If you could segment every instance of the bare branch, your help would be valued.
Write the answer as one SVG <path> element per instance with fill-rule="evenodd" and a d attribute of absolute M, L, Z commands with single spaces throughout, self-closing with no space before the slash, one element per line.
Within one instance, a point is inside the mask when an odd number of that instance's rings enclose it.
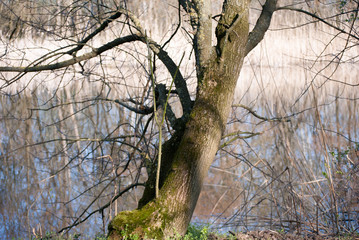
<path fill-rule="evenodd" d="M 72 143 L 77 142 L 118 142 L 125 145 L 130 147 L 135 150 L 141 153 L 143 151 L 136 146 L 131 145 L 124 141 L 120 141 L 119 139 L 123 139 L 133 137 L 135 137 L 135 135 L 131 136 L 132 135 L 127 135 L 125 136 L 114 137 L 96 138 L 62 138 L 47 140 L 42 141 L 42 142 L 24 145 L 20 147 L 14 149 L 8 152 L 8 153 L 12 153 L 17 151 L 21 149 L 29 148 L 40 145 L 47 144 L 45 143 L 59 142 L 63 141 Z M 61 169 L 56 172 L 59 172 L 63 170 L 66 166 Z"/>
<path fill-rule="evenodd" d="M 192 107 L 192 102 L 188 90 L 187 85 L 178 66 L 174 62 L 171 57 L 169 57 L 167 52 L 158 44 L 147 35 L 141 25 L 139 20 L 132 13 L 128 12 L 127 14 L 135 26 L 137 31 L 139 31 L 139 36 L 141 36 L 140 40 L 148 45 L 149 47 L 157 56 L 165 66 L 171 75 L 174 80 L 174 83 L 178 93 L 183 110 L 183 116 L 186 118 L 189 114 Z"/>
<path fill-rule="evenodd" d="M 83 48 L 86 44 L 89 41 L 102 31 L 107 28 L 110 23 L 122 16 L 122 11 L 118 11 L 105 20 L 96 30 L 81 41 L 79 42 L 78 43 L 76 47 L 68 51 L 68 52 L 66 53 L 71 55 L 77 52 Z"/>
<path fill-rule="evenodd" d="M 120 192 L 115 196 L 111 199 L 111 201 L 101 207 L 96 210 L 95 210 L 90 213 L 84 218 L 81 220 L 80 220 L 82 215 L 83 216 L 86 211 L 82 211 L 84 212 L 74 221 L 74 223 L 69 226 L 65 227 L 58 231 L 58 233 L 60 233 L 64 231 L 72 228 L 84 222 L 95 213 L 104 211 L 104 209 L 108 208 L 114 201 L 120 197 L 125 193 L 138 186 L 143 186 L 146 184 L 140 183 L 135 183 L 130 185 Z M 96 198 L 93 202 L 98 199 Z M 112 183 L 113 179 L 110 183 Z"/>
<path fill-rule="evenodd" d="M 170 43 L 173 38 L 177 33 L 181 26 L 181 21 L 182 23 L 181 16 L 180 4 L 179 2 L 178 9 L 178 21 L 179 21 L 177 26 L 175 30 L 169 38 L 162 46 L 162 48 L 166 48 L 164 47 L 169 43 Z"/>
<path fill-rule="evenodd" d="M 198 81 L 200 82 L 203 77 L 203 72 L 206 67 L 211 56 L 211 51 L 210 51 L 212 44 L 212 18 L 211 13 L 212 9 L 211 0 L 193 0 L 193 7 L 191 17 L 191 23 L 195 33 L 193 41 L 194 50 L 196 57 L 196 62 Z"/>
<path fill-rule="evenodd" d="M 250 107 L 240 104 L 234 104 L 236 105 L 232 105 L 232 107 L 240 107 L 245 109 L 249 112 L 254 116 L 259 119 L 263 120 L 264 121 L 272 122 L 276 121 L 283 122 L 290 122 L 290 121 L 289 117 L 284 117 L 270 118 L 266 118 L 259 115 L 252 109 Z"/>
<path fill-rule="evenodd" d="M 187 117 L 192 107 L 192 102 L 187 87 L 187 85 L 178 67 L 163 48 L 153 40 L 149 38 L 141 26 L 140 22 L 132 13 L 127 10 L 122 10 L 122 14 L 126 11 L 126 15 L 130 18 L 138 32 L 130 35 L 118 38 L 98 48 L 93 48 L 91 52 L 78 56 L 74 56 L 71 59 L 59 62 L 53 64 L 39 65 L 22 67 L 0 67 L 0 72 L 21 72 L 25 73 L 30 72 L 37 72 L 41 71 L 54 70 L 67 67 L 95 57 L 106 51 L 125 43 L 137 41 L 141 41 L 149 46 L 150 48 L 158 57 L 163 63 L 173 78 L 183 109 L 184 117 Z M 83 41 L 88 41 L 100 31 L 99 29 L 103 29 L 107 26 L 110 20 L 108 20 L 108 23 L 103 25 Z M 73 53 L 78 50 L 84 43 L 81 42 L 81 46 L 80 45 L 65 53 Z M 116 14 L 110 17 L 111 21 L 120 15 Z"/>
<path fill-rule="evenodd" d="M 275 10 L 287 10 L 294 11 L 298 12 L 303 13 L 310 16 L 327 25 L 332 28 L 353 38 L 357 40 L 359 40 L 359 37 L 348 32 L 326 21 L 325 19 L 321 18 L 315 14 L 309 12 L 302 9 L 293 8 L 289 7 L 279 7 Z"/>
<path fill-rule="evenodd" d="M 251 138 L 258 135 L 262 134 L 262 132 L 250 132 L 236 131 L 238 132 L 231 133 L 226 135 L 221 138 L 223 139 L 229 137 L 234 137 L 232 138 L 220 145 L 219 150 L 220 150 L 227 146 L 233 142 L 238 139 L 244 139 Z"/>
<path fill-rule="evenodd" d="M 153 107 L 148 107 L 142 106 L 142 108 L 140 108 L 132 107 L 118 100 L 119 99 L 114 100 L 106 99 L 102 99 L 106 101 L 111 101 L 115 102 L 120 105 L 134 112 L 139 114 L 143 114 L 145 115 L 153 113 L 154 109 Z"/>
<path fill-rule="evenodd" d="M 169 94 L 164 84 L 158 84 L 156 87 L 157 92 L 158 90 L 158 95 L 159 99 L 158 100 L 160 104 L 163 107 L 163 109 L 166 104 L 167 98 L 167 94 Z M 165 113 L 171 125 L 175 130 L 176 128 L 177 119 L 171 108 L 170 104 L 167 104 L 166 111 Z"/>
<path fill-rule="evenodd" d="M 118 38 L 98 48 L 92 48 L 94 49 L 90 52 L 77 57 L 74 57 L 71 59 L 56 63 L 52 64 L 40 65 L 36 66 L 18 67 L 0 67 L 0 72 L 25 72 L 23 73 L 31 72 L 35 72 L 53 70 L 64 68 L 86 60 L 88 60 L 97 56 L 110 49 L 122 44 L 135 41 L 140 40 L 140 36 L 133 34 L 132 35 L 128 35 L 124 37 Z"/>
<path fill-rule="evenodd" d="M 264 3 L 263 8 L 260 17 L 259 17 L 253 30 L 249 34 L 245 52 L 245 56 L 263 40 L 264 36 L 270 25 L 272 16 L 274 12 L 276 9 L 277 0 L 266 0 L 265 5 Z"/>

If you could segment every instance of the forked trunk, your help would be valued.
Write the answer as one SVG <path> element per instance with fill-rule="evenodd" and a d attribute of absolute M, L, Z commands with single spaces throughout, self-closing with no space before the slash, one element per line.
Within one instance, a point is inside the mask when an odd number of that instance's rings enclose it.
<path fill-rule="evenodd" d="M 224 3 L 222 15 L 216 30 L 217 46 L 199 50 L 211 52 L 208 62 L 197 62 L 202 72 L 199 76 L 197 97 L 183 134 L 178 140 L 173 142 L 173 159 L 163 159 L 163 161 L 172 162 L 171 166 L 161 188 L 159 197 L 150 201 L 141 208 L 133 211 L 120 212 L 109 225 L 109 239 L 120 239 L 131 234 L 141 238 L 152 238 L 162 239 L 166 237 L 184 235 L 190 221 L 200 193 L 203 182 L 217 151 L 222 136 L 233 99 L 234 91 L 243 61 L 248 34 L 248 0 L 229 0 Z M 198 41 L 202 40 L 200 35 Z"/>

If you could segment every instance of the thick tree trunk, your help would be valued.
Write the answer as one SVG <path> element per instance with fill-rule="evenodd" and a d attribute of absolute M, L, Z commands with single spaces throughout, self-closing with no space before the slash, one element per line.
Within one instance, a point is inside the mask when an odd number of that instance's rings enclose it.
<path fill-rule="evenodd" d="M 171 236 L 185 234 L 199 196 L 203 182 L 217 151 L 226 123 L 232 102 L 235 88 L 244 57 L 248 34 L 248 0 L 228 0 L 224 2 L 223 13 L 216 30 L 216 34 L 218 43 L 216 47 L 209 46 L 207 50 L 202 47 L 206 44 L 199 42 L 207 36 L 198 36 L 199 45 L 202 46 L 200 51 L 210 51 L 210 57 L 203 62 L 197 61 L 200 66 L 201 73 L 198 80 L 198 89 L 196 101 L 185 128 L 184 132 L 173 147 L 173 155 L 169 155 L 171 159 L 162 159 L 172 163 L 161 188 L 159 197 L 152 200 L 148 199 L 144 200 L 145 205 L 137 210 L 124 212 L 117 215 L 109 225 L 109 239 L 121 239 L 123 235 L 133 234 L 143 238 L 155 238 L 160 239 Z"/>

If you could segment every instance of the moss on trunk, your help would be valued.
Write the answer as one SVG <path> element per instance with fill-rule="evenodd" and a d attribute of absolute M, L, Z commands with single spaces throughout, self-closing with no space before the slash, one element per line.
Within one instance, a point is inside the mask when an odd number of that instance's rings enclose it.
<path fill-rule="evenodd" d="M 109 226 L 109 239 L 122 239 L 126 237 L 132 238 L 145 239 L 163 239 L 164 237 L 165 224 L 173 219 L 173 214 L 169 215 L 166 211 L 168 209 L 159 207 L 156 203 L 152 202 L 139 210 L 128 211 L 122 212 L 115 217 L 111 222 Z"/>

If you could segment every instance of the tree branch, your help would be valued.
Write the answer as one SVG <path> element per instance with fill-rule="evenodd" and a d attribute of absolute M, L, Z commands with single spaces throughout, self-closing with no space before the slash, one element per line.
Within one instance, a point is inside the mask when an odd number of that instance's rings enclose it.
<path fill-rule="evenodd" d="M 157 92 L 158 90 L 158 98 L 159 104 L 164 108 L 166 104 L 167 98 L 167 94 L 171 94 L 166 90 L 166 86 L 163 84 L 159 84 L 156 87 Z M 172 127 L 172 128 L 176 129 L 177 121 L 177 119 L 171 108 L 170 104 L 167 104 L 166 111 L 165 113 Z"/>
<path fill-rule="evenodd" d="M 264 36 L 270 25 L 271 19 L 274 12 L 277 8 L 276 9 L 277 0 L 266 0 L 265 5 L 264 3 L 263 8 L 260 16 L 258 19 L 254 28 L 249 34 L 245 52 L 245 56 L 263 40 Z"/>
<path fill-rule="evenodd" d="M 174 62 L 171 57 L 169 57 L 167 52 L 158 44 L 148 36 L 143 29 L 141 25 L 139 20 L 132 13 L 128 12 L 127 13 L 129 17 L 134 24 L 142 42 L 148 45 L 148 46 L 157 56 L 160 60 L 165 66 L 171 75 L 174 80 L 174 83 L 177 90 L 180 101 L 182 106 L 184 118 L 187 118 L 192 108 L 192 102 L 188 90 L 187 85 L 178 66 Z"/>
<path fill-rule="evenodd" d="M 201 82 L 203 77 L 203 73 L 206 68 L 211 57 L 211 51 L 210 51 L 212 44 L 212 13 L 211 15 L 212 9 L 211 0 L 193 0 L 193 7 L 191 17 L 191 24 L 195 33 L 193 40 L 194 51 L 196 58 L 196 64 L 198 80 L 199 84 Z"/>
<path fill-rule="evenodd" d="M 157 56 L 165 66 L 171 75 L 174 80 L 174 83 L 181 103 L 183 110 L 183 114 L 184 116 L 189 115 L 190 111 L 192 108 L 192 103 L 189 92 L 188 91 L 187 85 L 178 67 L 170 57 L 169 57 L 167 52 L 163 50 L 160 46 L 151 39 L 147 38 L 148 44 L 151 49 Z M 143 41 L 145 41 L 144 38 Z"/>
<path fill-rule="evenodd" d="M 81 217 L 85 212 L 85 210 L 81 216 L 77 218 L 72 225 L 65 227 L 58 231 L 58 233 L 60 233 L 64 231 L 72 228 L 84 222 L 90 217 L 94 214 L 98 212 L 101 212 L 112 204 L 114 201 L 133 188 L 139 186 L 143 186 L 146 184 L 140 183 L 136 183 L 130 185 L 120 192 L 115 196 L 109 202 L 98 209 L 93 211 L 86 216 L 86 217 L 81 220 L 80 219 Z M 98 198 L 94 199 L 97 200 L 97 199 Z"/>
<path fill-rule="evenodd" d="M 142 108 L 132 107 L 122 102 L 117 99 L 116 100 L 106 99 L 102 99 L 106 101 L 111 101 L 116 103 L 136 113 L 146 115 L 153 113 L 154 109 L 154 107 L 152 107 L 142 106 Z"/>
<path fill-rule="evenodd" d="M 244 139 L 251 138 L 258 135 L 262 134 L 262 132 L 250 132 L 236 131 L 238 132 L 231 133 L 226 135 L 221 138 L 223 139 L 229 137 L 234 137 L 225 142 L 220 145 L 219 150 L 220 150 L 227 146 L 233 142 L 238 139 Z"/>
<path fill-rule="evenodd" d="M 326 21 L 322 18 L 321 18 L 315 14 L 309 12 L 302 9 L 293 8 L 289 7 L 278 7 L 277 10 L 285 10 L 296 11 L 302 13 L 303 13 L 310 16 L 327 25 L 340 32 L 341 33 L 343 33 L 357 40 L 359 40 L 359 37 L 352 34 L 351 33 L 344 30 Z"/>
<path fill-rule="evenodd" d="M 165 66 L 173 78 L 183 110 L 183 116 L 186 117 L 188 116 L 192 107 L 192 102 L 187 87 L 187 85 L 178 67 L 168 55 L 168 53 L 158 44 L 150 38 L 147 35 L 144 30 L 143 30 L 139 21 L 130 11 L 126 11 L 126 15 L 130 18 L 138 32 L 133 34 L 118 38 L 98 48 L 93 48 L 92 51 L 79 56 L 74 56 L 71 59 L 51 64 L 41 65 L 37 65 L 32 63 L 25 67 L 0 67 L 0 72 L 21 72 L 23 73 L 55 70 L 71 66 L 82 61 L 88 60 L 97 56 L 104 52 L 122 44 L 136 41 L 140 41 L 148 45 L 150 48 L 158 57 Z M 74 53 L 79 46 L 65 53 Z M 87 38 L 85 40 L 94 35 L 100 28 Z M 116 13 L 113 18 L 117 17 Z M 106 26 L 102 26 L 103 30 Z"/>
<path fill-rule="evenodd" d="M 56 63 L 52 64 L 40 65 L 31 66 L 31 63 L 29 66 L 25 67 L 0 67 L 0 72 L 21 72 L 25 73 L 32 72 L 38 72 L 42 71 L 55 70 L 67 67 L 83 61 L 88 60 L 97 56 L 110 49 L 122 44 L 135 41 L 140 40 L 140 37 L 134 34 L 130 35 L 128 35 L 124 37 L 118 38 L 104 45 L 99 48 L 94 48 L 91 52 L 83 54 L 83 55 L 76 57 L 75 56 L 71 59 Z"/>
<path fill-rule="evenodd" d="M 118 11 L 105 20 L 95 31 L 79 42 L 78 42 L 76 47 L 72 49 L 65 53 L 72 55 L 82 49 L 86 44 L 89 41 L 102 31 L 107 28 L 110 23 L 122 16 L 124 10 L 122 8 L 122 11 Z"/>
<path fill-rule="evenodd" d="M 277 121 L 280 122 L 290 122 L 290 117 L 286 116 L 286 117 L 267 118 L 261 116 L 257 114 L 254 110 L 247 106 L 240 104 L 234 104 L 236 105 L 232 105 L 232 107 L 240 107 L 245 109 L 249 112 L 255 117 L 264 121 L 273 122 Z"/>

